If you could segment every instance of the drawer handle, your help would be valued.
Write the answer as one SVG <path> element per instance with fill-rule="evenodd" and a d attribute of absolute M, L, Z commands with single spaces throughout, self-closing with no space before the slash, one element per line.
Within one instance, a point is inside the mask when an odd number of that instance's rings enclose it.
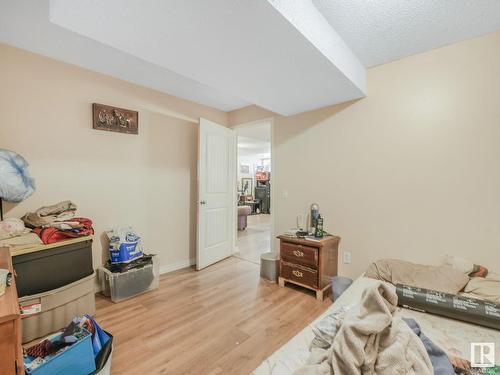
<path fill-rule="evenodd" d="M 297 270 L 293 270 L 292 273 L 297 277 L 303 277 L 303 273 Z"/>
<path fill-rule="evenodd" d="M 294 250 L 293 253 L 296 257 L 303 257 L 304 255 L 304 253 L 303 252 L 298 250 Z"/>

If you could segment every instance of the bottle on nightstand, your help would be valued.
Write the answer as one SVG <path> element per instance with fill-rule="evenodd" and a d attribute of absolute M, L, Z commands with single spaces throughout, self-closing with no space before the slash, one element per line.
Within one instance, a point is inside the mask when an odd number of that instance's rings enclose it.
<path fill-rule="evenodd" d="M 324 234 L 323 227 L 323 219 L 320 214 L 318 217 L 316 221 L 316 225 L 315 236 L 317 238 L 323 238 Z"/>

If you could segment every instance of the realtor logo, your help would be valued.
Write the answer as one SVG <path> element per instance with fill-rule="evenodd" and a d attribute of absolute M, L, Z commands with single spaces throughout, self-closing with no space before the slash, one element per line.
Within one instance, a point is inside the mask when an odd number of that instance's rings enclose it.
<path fill-rule="evenodd" d="M 495 343 L 471 343 L 471 367 L 481 367 L 479 368 L 494 367 L 495 365 Z"/>

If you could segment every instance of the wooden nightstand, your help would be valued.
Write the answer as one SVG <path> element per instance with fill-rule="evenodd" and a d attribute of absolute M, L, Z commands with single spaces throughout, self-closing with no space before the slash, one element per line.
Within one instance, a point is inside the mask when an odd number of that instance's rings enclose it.
<path fill-rule="evenodd" d="M 338 249 L 340 238 L 336 236 L 329 236 L 316 240 L 299 238 L 285 235 L 277 236 L 280 240 L 280 269 L 279 284 L 282 288 L 286 282 L 295 284 L 315 291 L 317 299 L 322 301 L 325 293 L 330 289 L 332 277 L 337 275 Z"/>

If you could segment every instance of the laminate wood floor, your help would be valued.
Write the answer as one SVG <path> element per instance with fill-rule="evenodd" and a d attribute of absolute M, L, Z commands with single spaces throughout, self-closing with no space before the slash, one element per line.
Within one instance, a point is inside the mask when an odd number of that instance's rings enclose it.
<path fill-rule="evenodd" d="M 280 288 L 275 284 L 259 278 L 259 265 L 233 257 L 198 272 L 191 268 L 181 270 L 162 276 L 159 289 L 117 304 L 112 303 L 101 295 L 97 296 L 97 319 L 103 327 L 114 335 L 114 347 L 112 365 L 112 374 L 170 374 L 174 375 L 191 374 L 199 375 L 248 374 L 266 358 L 324 311 L 332 302 L 328 299 L 322 302 L 316 301 L 311 293 L 302 289 Z"/>
<path fill-rule="evenodd" d="M 236 257 L 253 262 L 260 265 L 260 256 L 262 253 L 270 251 L 271 247 L 271 215 L 267 214 L 260 214 L 258 215 L 249 215 L 247 219 L 247 228 L 244 230 L 238 230 L 237 235 L 237 244 L 239 252 L 235 254 Z"/>

